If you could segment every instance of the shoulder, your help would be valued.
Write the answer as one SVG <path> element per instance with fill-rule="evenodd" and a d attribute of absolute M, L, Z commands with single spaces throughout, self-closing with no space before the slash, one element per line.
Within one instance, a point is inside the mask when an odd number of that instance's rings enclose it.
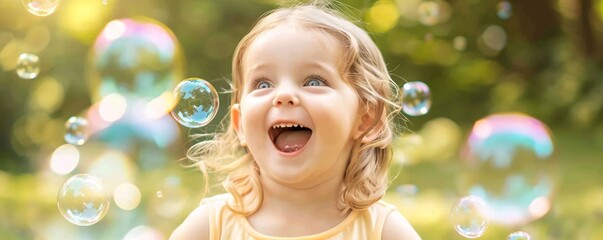
<path fill-rule="evenodd" d="M 184 221 L 174 230 L 169 239 L 172 240 L 199 239 L 210 239 L 211 213 L 225 204 L 228 198 L 228 194 L 221 194 L 215 196 L 203 199 L 198 207 L 192 211 Z"/>
<path fill-rule="evenodd" d="M 169 240 L 175 240 L 198 239 L 203 239 L 201 240 L 209 239 L 210 233 L 210 227 L 209 210 L 207 205 L 203 204 L 192 211 L 189 215 L 174 231 L 170 236 Z"/>
<path fill-rule="evenodd" d="M 381 240 L 396 239 L 417 240 L 421 239 L 419 235 L 407 220 L 407 219 L 400 214 L 398 210 L 392 210 L 387 216 L 385 220 L 381 236 Z"/>

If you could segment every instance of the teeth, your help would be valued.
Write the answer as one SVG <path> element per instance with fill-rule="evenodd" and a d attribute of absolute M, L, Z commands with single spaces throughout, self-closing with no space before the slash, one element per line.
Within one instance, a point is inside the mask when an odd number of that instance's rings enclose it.
<path fill-rule="evenodd" d="M 300 124 L 292 123 L 279 123 L 272 126 L 273 129 L 279 128 L 292 127 L 301 127 L 303 128 L 304 126 Z"/>

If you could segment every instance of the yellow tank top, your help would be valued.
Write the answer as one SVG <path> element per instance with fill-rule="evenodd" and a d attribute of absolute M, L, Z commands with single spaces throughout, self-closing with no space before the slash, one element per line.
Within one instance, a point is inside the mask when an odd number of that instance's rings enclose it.
<path fill-rule="evenodd" d="M 248 240 L 342 240 L 357 239 L 380 240 L 384 223 L 389 214 L 397 209 L 392 205 L 379 201 L 366 209 L 352 211 L 344 220 L 334 227 L 328 230 L 316 234 L 305 236 L 288 238 L 267 236 L 254 230 L 245 217 L 231 211 L 226 205 L 230 195 L 228 194 L 220 194 L 203 200 L 201 204 L 207 206 L 209 211 L 210 225 L 210 240 L 217 240 L 243 239 Z"/>

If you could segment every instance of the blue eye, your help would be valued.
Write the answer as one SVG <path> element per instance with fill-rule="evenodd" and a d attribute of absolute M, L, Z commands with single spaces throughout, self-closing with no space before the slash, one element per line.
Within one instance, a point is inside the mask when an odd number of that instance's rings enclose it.
<path fill-rule="evenodd" d="M 261 82 L 256 85 L 256 89 L 262 89 L 269 88 L 271 87 L 270 83 L 266 82 L 267 81 L 263 81 Z"/>
<path fill-rule="evenodd" d="M 326 85 L 324 81 L 320 79 L 316 78 L 312 78 L 308 80 L 305 84 L 305 86 L 324 86 Z"/>

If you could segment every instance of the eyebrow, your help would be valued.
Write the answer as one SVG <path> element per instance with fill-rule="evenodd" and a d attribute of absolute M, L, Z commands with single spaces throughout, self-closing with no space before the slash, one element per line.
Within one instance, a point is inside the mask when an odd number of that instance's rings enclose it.
<path fill-rule="evenodd" d="M 337 75 L 338 75 L 338 71 L 334 68 L 325 63 L 321 62 L 317 62 L 313 61 L 315 62 L 307 62 L 302 64 L 303 67 L 317 68 L 325 71 L 330 74 Z M 246 79 L 248 79 L 252 72 L 262 70 L 260 69 L 272 67 L 271 66 L 271 64 L 267 63 L 261 63 L 252 67 L 245 75 Z"/>

